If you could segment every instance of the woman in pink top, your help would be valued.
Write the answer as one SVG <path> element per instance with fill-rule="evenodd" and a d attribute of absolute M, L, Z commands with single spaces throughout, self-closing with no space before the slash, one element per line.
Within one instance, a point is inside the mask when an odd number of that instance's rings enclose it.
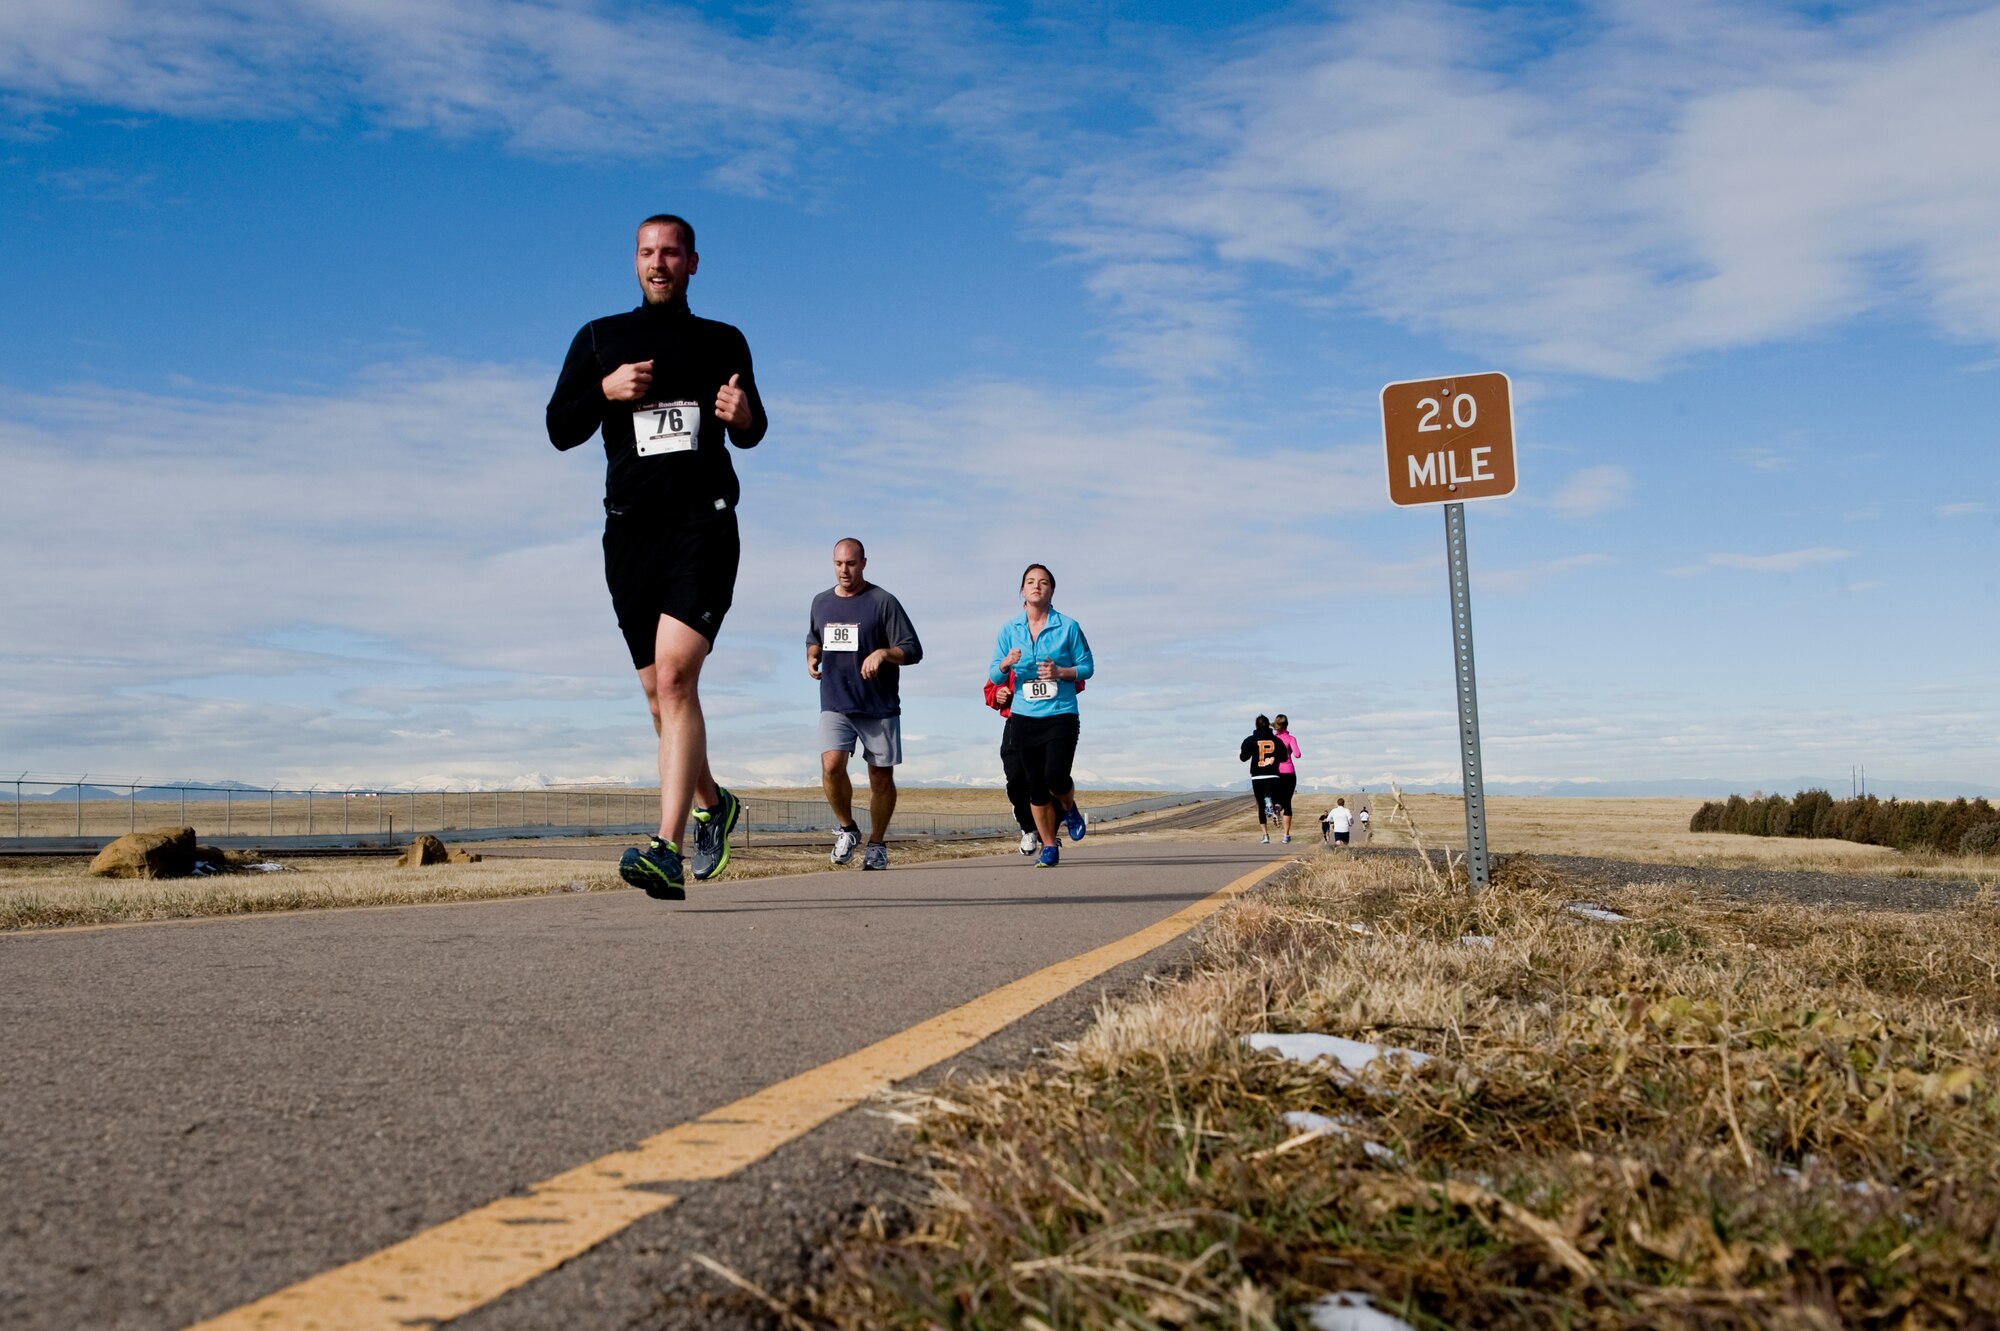
<path fill-rule="evenodd" d="M 1288 728 L 1288 718 L 1282 713 L 1274 717 L 1273 726 L 1278 737 L 1290 755 L 1279 763 L 1278 774 L 1271 796 L 1274 809 L 1282 818 L 1283 843 L 1291 842 L 1292 816 L 1292 799 L 1297 786 L 1297 762 L 1303 755 L 1300 743 Z"/>

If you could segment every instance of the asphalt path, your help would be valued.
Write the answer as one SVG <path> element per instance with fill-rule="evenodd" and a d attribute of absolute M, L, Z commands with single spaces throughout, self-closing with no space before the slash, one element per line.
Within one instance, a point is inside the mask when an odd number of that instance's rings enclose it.
<path fill-rule="evenodd" d="M 0 989 L 9 1035 L 0 1045 L 0 1170 L 9 1200 L 0 1218 L 0 1327 L 170 1328 L 190 1325 L 341 1265 L 883 1039 L 1052 964 L 1139 931 L 1289 852 L 1285 847 L 1121 837 L 1067 848 L 1062 869 L 1038 871 L 1017 855 L 703 885 L 671 906 L 634 893 L 559 895 L 496 902 L 334 911 L 0 937 Z M 745 1251 L 744 1226 L 772 1221 L 719 1184 L 633 1226 L 631 1234 L 463 1320 L 472 1327 L 702 1324 L 674 1306 L 685 1253 Z M 757 1170 L 800 1194 L 787 1223 L 810 1232 L 819 1174 L 852 1166 L 853 1114 L 819 1127 Z"/>

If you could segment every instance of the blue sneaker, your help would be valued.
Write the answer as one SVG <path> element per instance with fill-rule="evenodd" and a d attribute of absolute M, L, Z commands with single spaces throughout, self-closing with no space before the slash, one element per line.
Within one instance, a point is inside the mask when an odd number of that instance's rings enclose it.
<path fill-rule="evenodd" d="M 1036 867 L 1052 868 L 1058 867 L 1060 856 L 1059 847 L 1055 845 L 1048 845 L 1043 848 L 1036 863 Z"/>
<path fill-rule="evenodd" d="M 1081 841 L 1086 836 L 1087 824 L 1085 816 L 1080 808 L 1069 808 L 1064 815 L 1064 828 L 1071 842 Z"/>
<path fill-rule="evenodd" d="M 718 787 L 720 803 L 712 808 L 697 810 L 694 816 L 696 825 L 695 844 L 691 865 L 695 880 L 705 881 L 726 869 L 730 859 L 729 836 L 740 818 L 741 804 L 727 789 Z"/>
<path fill-rule="evenodd" d="M 682 860 L 677 848 L 654 836 L 646 849 L 628 848 L 621 858 L 619 869 L 620 877 L 629 884 L 642 889 L 652 898 L 662 900 L 684 900 L 686 895 L 684 886 Z"/>

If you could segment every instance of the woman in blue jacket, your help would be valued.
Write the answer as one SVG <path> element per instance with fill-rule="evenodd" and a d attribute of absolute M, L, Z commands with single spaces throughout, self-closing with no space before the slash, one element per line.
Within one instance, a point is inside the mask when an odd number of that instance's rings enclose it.
<path fill-rule="evenodd" d="M 1071 771 L 1079 735 L 1076 685 L 1091 677 L 1095 664 L 1081 625 L 1052 608 L 1056 579 L 1045 565 L 1030 564 L 1021 581 L 1022 614 L 1001 627 L 988 678 L 1003 683 L 1012 669 L 1016 683 L 1012 703 L 1014 741 L 1026 772 L 1029 802 L 1043 846 L 1037 867 L 1057 867 L 1060 857 L 1056 827 L 1059 816 L 1072 841 L 1082 840 L 1088 825 L 1075 803 Z"/>

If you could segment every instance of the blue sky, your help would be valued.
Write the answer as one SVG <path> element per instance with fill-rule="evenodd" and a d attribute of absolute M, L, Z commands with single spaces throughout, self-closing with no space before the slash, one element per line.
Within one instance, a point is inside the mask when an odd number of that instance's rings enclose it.
<path fill-rule="evenodd" d="M 811 781 L 816 695 L 803 670 L 803 621 L 840 535 L 867 539 L 873 577 L 905 601 L 929 653 L 905 678 L 906 781 L 997 781 L 997 726 L 977 688 L 1024 563 L 1048 562 L 1098 653 L 1078 770 L 1092 783 L 1184 787 L 1239 779 L 1234 746 L 1254 712 L 1287 710 L 1324 785 L 1457 778 L 1441 514 L 1387 505 L 1376 395 L 1385 381 L 1498 368 L 1513 376 L 1522 483 L 1512 498 L 1468 507 L 1487 770 L 1492 781 L 1840 780 L 1864 763 L 1875 785 L 2000 787 L 2000 487 L 1995 470 L 2000 332 L 2000 7 L 1981 5 L 952 4 L 827 0 L 745 6 L 443 0 L 420 6 L 28 0 L 0 11 L 0 470 L 7 494 L 0 536 L 0 763 L 23 772 L 346 784 L 646 778 L 651 739 L 597 565 L 601 453 L 549 449 L 541 414 L 563 350 L 582 321 L 636 304 L 629 240 L 638 217 L 671 209 L 700 228 L 694 307 L 746 331 L 774 426 L 764 446 L 738 457 L 746 554 L 735 607 L 704 682 L 717 770 L 740 784 Z"/>

